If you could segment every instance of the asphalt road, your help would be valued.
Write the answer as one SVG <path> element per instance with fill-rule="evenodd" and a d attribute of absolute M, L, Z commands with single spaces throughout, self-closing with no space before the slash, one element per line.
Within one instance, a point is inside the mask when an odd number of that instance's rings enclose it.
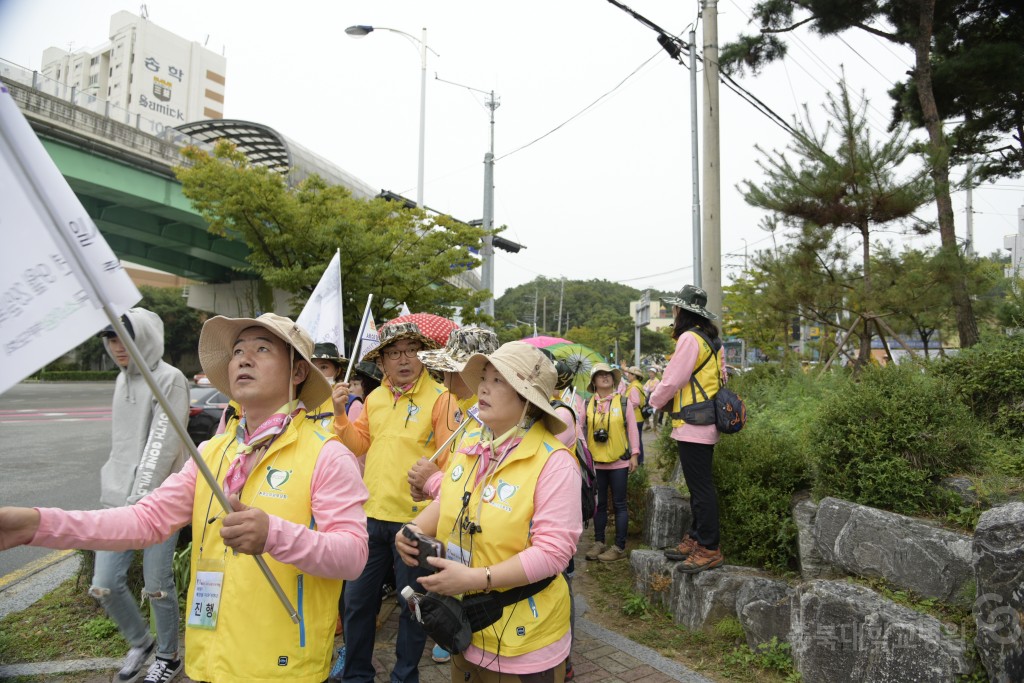
<path fill-rule="evenodd" d="M 55 507 L 67 509 L 94 509 L 99 507 L 99 471 L 110 451 L 110 414 L 114 383 L 75 383 L 21 383 L 0 395 L 0 505 Z M 4 584 L 4 577 L 53 552 L 49 549 L 21 547 L 0 552 L 0 585 Z"/>

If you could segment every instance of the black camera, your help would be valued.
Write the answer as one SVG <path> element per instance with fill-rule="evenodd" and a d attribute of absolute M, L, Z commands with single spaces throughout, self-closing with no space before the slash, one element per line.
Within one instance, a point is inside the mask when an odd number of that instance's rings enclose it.
<path fill-rule="evenodd" d="M 609 434 L 607 430 L 602 428 L 594 431 L 593 436 L 595 441 L 599 443 L 603 443 L 607 442 L 609 438 Z"/>
<path fill-rule="evenodd" d="M 431 565 L 427 562 L 427 558 L 431 556 L 443 558 L 445 557 L 444 547 L 439 540 L 414 531 L 406 524 L 402 529 L 403 535 L 410 540 L 416 540 L 419 551 L 418 560 L 420 568 L 430 572 L 437 572 L 437 568 Z"/>

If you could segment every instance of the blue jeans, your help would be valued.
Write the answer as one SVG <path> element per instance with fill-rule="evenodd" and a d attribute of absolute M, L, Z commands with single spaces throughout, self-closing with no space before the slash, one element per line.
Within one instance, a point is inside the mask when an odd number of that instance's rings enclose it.
<path fill-rule="evenodd" d="M 396 662 L 390 677 L 391 683 L 419 683 L 418 664 L 424 649 L 427 637 L 421 625 L 414 618 L 400 592 L 406 586 L 412 586 L 417 593 L 424 592 L 417 579 L 428 574 L 423 569 L 409 567 L 400 559 L 393 539 L 404 524 L 368 518 L 367 523 L 369 553 L 364 570 L 358 578 L 346 584 L 344 594 L 344 631 L 346 654 L 343 676 L 344 683 L 373 683 L 376 672 L 371 661 L 376 633 L 376 618 L 381 606 L 381 591 L 390 566 L 394 568 L 401 611 L 395 651 Z"/>
<path fill-rule="evenodd" d="M 142 549 L 144 586 L 142 594 L 149 599 L 152 613 L 156 623 L 156 656 L 174 660 L 178 655 L 179 611 L 173 572 L 173 560 L 178 534 L 176 530 L 165 542 Z M 149 641 L 149 627 L 141 614 L 135 597 L 128 591 L 127 574 L 136 551 L 97 551 L 90 595 L 97 598 L 109 616 L 117 625 L 123 637 L 133 647 L 142 647 Z"/>
<path fill-rule="evenodd" d="M 608 492 L 610 487 L 614 508 L 616 533 L 615 544 L 620 549 L 625 550 L 628 523 L 627 488 L 628 468 L 596 469 L 597 504 L 594 517 L 595 541 L 601 543 L 605 543 L 605 533 L 608 517 Z"/>

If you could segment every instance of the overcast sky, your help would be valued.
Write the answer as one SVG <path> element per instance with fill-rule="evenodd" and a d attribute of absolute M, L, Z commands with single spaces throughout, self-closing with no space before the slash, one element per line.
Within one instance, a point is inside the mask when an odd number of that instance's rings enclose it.
<path fill-rule="evenodd" d="M 225 116 L 267 124 L 372 185 L 415 198 L 419 120 L 420 62 L 418 48 L 400 35 L 380 31 L 356 40 L 343 33 L 353 23 L 394 28 L 417 36 L 426 26 L 429 46 L 441 55 L 428 57 L 425 204 L 465 221 L 482 217 L 483 156 L 489 146 L 488 113 L 481 94 L 434 79 L 439 78 L 497 94 L 501 104 L 495 114 L 495 224 L 509 226 L 504 236 L 528 247 L 518 254 L 497 253 L 495 293 L 542 276 L 576 279 L 604 278 L 640 288 L 677 289 L 692 280 L 690 103 L 688 71 L 659 49 L 654 33 L 605 0 L 522 0 L 498 2 L 447 0 L 312 2 L 150 0 L 147 4 L 150 21 L 227 56 Z M 866 91 L 873 134 L 883 136 L 891 103 L 884 91 L 911 67 L 912 54 L 876 38 L 853 32 L 822 42 L 803 29 L 792 34 L 790 59 L 738 81 L 788 121 L 807 104 L 814 118 L 844 69 L 853 92 Z M 758 227 L 764 213 L 746 205 L 735 187 L 742 179 L 759 179 L 754 145 L 781 150 L 788 142 L 788 134 L 726 88 L 721 88 L 722 251 L 725 281 L 742 267 L 744 251 L 769 248 L 773 238 Z M 110 15 L 121 9 L 139 13 L 139 5 L 109 0 L 0 0 L 0 58 L 35 70 L 46 47 L 94 48 L 108 40 Z M 1024 203 L 1024 180 L 1010 180 L 974 190 L 976 250 L 985 255 L 1002 248 L 1003 236 L 1017 231 L 1017 207 Z M 703 44 L 697 1 L 635 0 L 629 6 L 669 31 L 683 36 L 696 21 L 698 44 Z M 724 45 L 749 27 L 750 0 L 722 0 L 719 4 L 719 43 Z M 958 236 L 966 233 L 965 193 L 954 194 Z M 937 243 L 937 236 L 912 239 L 918 247 Z M 901 244 L 908 239 L 893 233 L 884 237 Z M 919 214 L 934 221 L 934 205 Z"/>

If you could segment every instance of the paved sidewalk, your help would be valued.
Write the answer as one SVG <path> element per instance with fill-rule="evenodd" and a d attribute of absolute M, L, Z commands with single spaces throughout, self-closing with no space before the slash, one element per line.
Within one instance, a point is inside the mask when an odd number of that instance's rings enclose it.
<path fill-rule="evenodd" d="M 688 683 L 711 683 L 708 679 L 640 644 L 627 639 L 585 618 L 586 599 L 577 595 L 576 643 L 572 659 L 578 683 L 618 683 L 622 682 L 665 683 L 676 680 Z M 86 659 L 0 666 L 0 681 L 19 676 L 38 675 L 55 676 L 85 671 L 75 680 L 81 683 L 107 683 L 120 666 L 120 659 Z M 394 651 L 398 625 L 397 601 L 388 601 L 381 610 L 382 624 L 378 631 L 374 649 L 374 665 L 377 671 L 377 683 L 389 683 L 389 674 L 395 660 Z M 428 641 L 420 663 L 420 683 L 446 683 L 450 682 L 449 664 L 435 664 L 429 657 L 433 643 Z M 61 571 L 66 568 L 57 566 L 43 571 Z M 189 683 L 190 679 L 182 675 L 178 681 Z M 343 643 L 340 637 L 336 645 Z"/>

